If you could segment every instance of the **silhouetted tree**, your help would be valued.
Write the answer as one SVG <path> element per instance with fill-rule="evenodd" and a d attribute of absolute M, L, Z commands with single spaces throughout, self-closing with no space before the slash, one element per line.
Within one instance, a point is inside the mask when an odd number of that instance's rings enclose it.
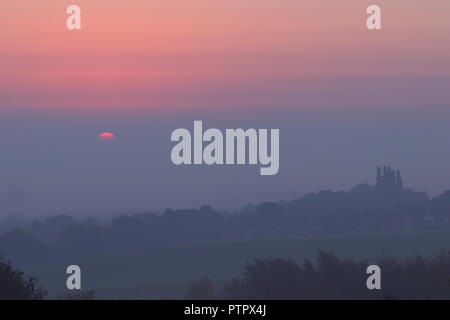
<path fill-rule="evenodd" d="M 397 170 L 396 178 L 396 182 L 399 189 L 403 189 L 403 180 L 401 174 L 399 170 Z"/>
<path fill-rule="evenodd" d="M 186 300 L 212 300 L 217 299 L 215 292 L 213 283 L 210 278 L 206 277 L 203 277 L 203 278 L 197 281 L 193 281 L 191 287 L 187 290 L 186 295 Z"/>
<path fill-rule="evenodd" d="M 47 293 L 38 284 L 36 279 L 25 276 L 23 272 L 18 270 L 14 269 L 11 264 L 0 259 L 0 300 L 41 300 L 45 298 Z"/>

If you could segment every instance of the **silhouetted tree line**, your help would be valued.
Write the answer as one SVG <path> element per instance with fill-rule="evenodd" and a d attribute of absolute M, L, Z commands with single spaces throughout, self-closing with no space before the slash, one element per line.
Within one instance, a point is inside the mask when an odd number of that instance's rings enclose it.
<path fill-rule="evenodd" d="M 348 191 L 322 191 L 307 194 L 300 198 L 291 201 L 265 202 L 258 205 L 250 205 L 234 213 L 222 213 L 206 205 L 196 209 L 166 210 L 163 214 L 145 213 L 119 216 L 110 223 L 100 224 L 93 218 L 88 218 L 81 222 L 68 215 L 57 215 L 25 225 L 20 223 L 20 219 L 14 216 L 10 222 L 14 225 L 20 225 L 20 231 L 13 231 L 0 236 L 0 250 L 16 263 L 50 261 L 55 257 L 67 255 L 145 248 L 157 246 L 263 237 L 377 231 L 385 231 L 424 226 L 424 218 L 428 217 L 427 224 L 447 226 L 450 218 L 450 190 L 431 200 L 426 193 L 417 192 L 404 187 L 401 173 L 388 167 L 376 169 L 376 185 L 361 184 Z"/>
<path fill-rule="evenodd" d="M 247 264 L 241 278 L 232 280 L 221 289 L 217 286 L 207 277 L 194 281 L 186 293 L 186 299 L 191 300 L 237 299 L 276 300 L 319 299 L 450 299 L 450 252 L 443 252 L 430 259 L 425 259 L 420 256 L 411 259 L 403 260 L 392 258 L 381 258 L 370 263 L 366 260 L 357 262 L 351 259 L 340 259 L 331 253 L 319 252 L 315 263 L 306 259 L 301 265 L 292 260 L 276 258 L 272 259 L 256 260 L 252 263 Z M 367 266 L 374 263 L 381 267 L 381 290 L 368 290 L 366 284 L 369 275 L 366 274 Z"/>

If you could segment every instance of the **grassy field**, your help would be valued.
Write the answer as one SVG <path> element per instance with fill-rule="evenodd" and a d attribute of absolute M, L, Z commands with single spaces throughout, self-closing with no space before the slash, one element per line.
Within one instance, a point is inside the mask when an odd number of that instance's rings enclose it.
<path fill-rule="evenodd" d="M 25 271 L 38 277 L 40 281 L 49 291 L 50 295 L 64 291 L 66 278 L 65 269 L 69 264 L 78 264 L 82 270 L 83 289 L 97 289 L 97 297 L 118 298 L 145 298 L 158 299 L 166 297 L 181 298 L 192 280 L 209 275 L 219 286 L 234 277 L 239 277 L 246 263 L 256 258 L 282 257 L 302 261 L 305 257 L 314 259 L 318 250 L 331 251 L 339 256 L 357 259 L 368 259 L 383 256 L 410 257 L 419 254 L 426 256 L 436 254 L 442 249 L 450 249 L 450 229 L 428 229 L 428 230 L 375 234 L 272 239 L 233 242 L 201 244 L 150 249 L 141 251 L 99 256 L 92 258 L 82 258 L 64 261 L 55 265 L 30 267 Z"/>

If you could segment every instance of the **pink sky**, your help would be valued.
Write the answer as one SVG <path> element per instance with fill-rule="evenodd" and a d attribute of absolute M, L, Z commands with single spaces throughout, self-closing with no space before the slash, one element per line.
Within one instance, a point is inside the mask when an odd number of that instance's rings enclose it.
<path fill-rule="evenodd" d="M 414 79 L 422 97 L 435 96 L 434 81 L 417 79 L 447 79 L 450 74 L 450 3 L 446 0 L 417 1 L 315 0 L 189 0 L 126 0 L 71 0 L 3 0 L 0 6 L 0 94 L 0 108 L 69 109 L 105 109 L 126 110 L 132 108 L 151 110 L 188 108 L 222 108 L 239 107 L 266 108 L 346 105 L 355 106 L 367 95 L 376 94 L 371 88 L 360 88 L 358 101 L 351 101 L 349 83 L 361 83 L 371 78 L 396 79 L 395 84 L 404 83 L 404 79 Z M 375 2 L 382 7 L 383 31 L 370 32 L 365 28 L 366 7 Z M 65 28 L 66 9 L 69 4 L 78 4 L 82 10 L 82 31 L 70 31 Z M 411 88 L 406 84 L 398 85 L 398 92 L 406 95 Z M 379 94 L 388 98 L 390 88 L 380 87 Z M 391 104 L 387 98 L 379 103 Z"/>

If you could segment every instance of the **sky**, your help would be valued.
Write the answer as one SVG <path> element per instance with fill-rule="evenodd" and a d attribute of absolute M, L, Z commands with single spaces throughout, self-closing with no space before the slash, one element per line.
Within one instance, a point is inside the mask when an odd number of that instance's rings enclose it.
<path fill-rule="evenodd" d="M 446 0 L 419 1 L 415 0 L 305 0 L 190 0 L 95 0 L 2 0 L 0 4 L 0 201 L 0 214 L 21 213 L 28 215 L 61 213 L 80 214 L 158 210 L 168 207 L 194 207 L 207 204 L 223 208 L 234 208 L 248 203 L 289 198 L 320 189 L 345 190 L 361 182 L 373 183 L 376 166 L 386 164 L 402 170 L 407 185 L 434 195 L 450 188 L 450 92 L 450 3 Z M 175 167 L 170 161 L 170 133 L 177 128 L 192 128 L 193 120 L 203 120 L 205 127 L 228 128 L 280 128 L 280 172 L 276 176 L 260 177 L 258 167 Z M 370 31 L 366 28 L 366 7 L 377 3 L 382 9 L 382 30 Z M 81 6 L 82 30 L 66 30 L 66 8 L 72 4 Z M 116 133 L 116 141 L 98 141 L 97 135 L 105 131 Z"/>

